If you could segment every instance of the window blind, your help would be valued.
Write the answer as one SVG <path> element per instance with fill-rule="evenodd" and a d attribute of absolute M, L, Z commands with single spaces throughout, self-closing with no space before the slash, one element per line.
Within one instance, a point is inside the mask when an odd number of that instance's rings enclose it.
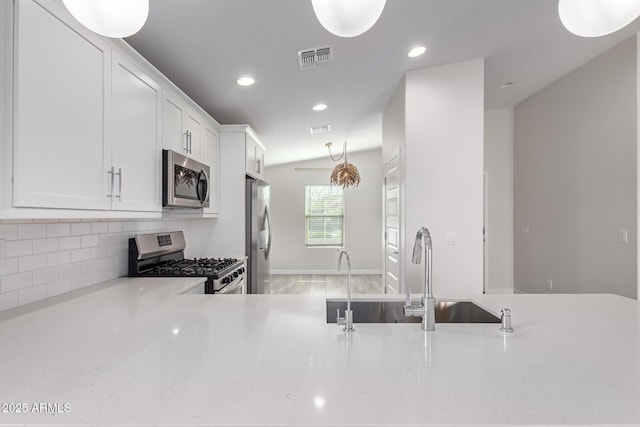
<path fill-rule="evenodd" d="M 305 244 L 308 246 L 344 246 L 344 194 L 342 188 L 328 185 L 305 186 Z"/>

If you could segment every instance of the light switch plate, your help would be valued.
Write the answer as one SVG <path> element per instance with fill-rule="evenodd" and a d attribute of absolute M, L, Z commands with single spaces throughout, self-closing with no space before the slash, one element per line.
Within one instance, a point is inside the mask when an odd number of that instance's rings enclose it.
<path fill-rule="evenodd" d="M 0 239 L 0 265 L 5 265 L 6 263 L 6 242 L 4 239 Z"/>

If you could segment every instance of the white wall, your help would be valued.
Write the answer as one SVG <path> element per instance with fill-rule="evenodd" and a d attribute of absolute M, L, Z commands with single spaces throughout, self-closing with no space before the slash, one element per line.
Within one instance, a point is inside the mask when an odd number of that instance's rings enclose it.
<path fill-rule="evenodd" d="M 184 230 L 187 246 L 184 256 L 191 257 L 202 256 L 201 251 L 208 240 L 206 236 L 212 228 L 213 219 L 175 220 L 132 220 L 120 221 L 108 220 L 74 221 L 38 220 L 0 221 L 0 239 L 6 239 L 6 262 L 0 266 L 0 311 L 8 309 L 85 287 L 128 274 L 128 240 L 132 235 L 173 230 Z M 193 225 L 198 232 L 192 232 Z"/>
<path fill-rule="evenodd" d="M 326 158 L 267 167 L 266 174 L 271 185 L 271 211 L 273 236 L 271 258 L 271 272 L 277 274 L 336 274 L 338 254 L 335 248 L 306 248 L 305 243 L 305 185 L 329 184 L 331 169 L 337 164 L 330 160 L 327 153 Z M 348 188 L 345 193 L 345 248 L 349 253 L 354 273 L 374 273 L 378 274 L 382 272 L 382 168 L 381 149 L 361 152 L 348 153 L 348 160 L 358 168 L 362 180 L 357 188 Z M 311 170 L 295 170 L 297 169 L 311 168 Z M 326 168 L 314 171 L 313 168 Z"/>
<path fill-rule="evenodd" d="M 636 262 L 637 258 L 637 110 L 638 106 L 637 85 L 638 72 L 636 38 L 632 37 L 517 105 L 515 109 L 514 203 L 515 253 L 515 286 L 517 290 L 533 293 L 548 292 L 610 292 L 637 298 Z M 619 230 L 628 231 L 629 244 L 619 243 Z M 552 290 L 548 289 L 548 280 L 552 280 Z"/>
<path fill-rule="evenodd" d="M 12 6 L 12 2 L 4 1 L 0 3 L 0 208 L 6 207 L 10 199 L 11 178 L 12 170 L 12 155 L 11 144 L 5 142 L 12 141 L 11 130 L 12 110 L 11 87 L 11 68 L 12 64 L 11 57 L 11 46 L 13 38 L 12 33 Z"/>
<path fill-rule="evenodd" d="M 503 108 L 485 112 L 484 166 L 485 174 L 485 292 L 513 292 L 514 286 L 513 223 L 513 167 L 514 137 L 514 108 Z"/>
<path fill-rule="evenodd" d="M 404 251 L 406 281 L 415 292 L 423 288 L 423 265 L 412 265 L 410 256 L 416 230 L 424 224 L 431 231 L 433 242 L 433 284 L 435 297 L 483 293 L 483 172 L 484 108 L 484 61 L 479 59 L 470 61 L 413 71 L 406 74 L 406 112 L 405 221 L 407 233 Z M 445 236 L 447 232 L 457 233 L 457 245 L 445 247 Z"/>

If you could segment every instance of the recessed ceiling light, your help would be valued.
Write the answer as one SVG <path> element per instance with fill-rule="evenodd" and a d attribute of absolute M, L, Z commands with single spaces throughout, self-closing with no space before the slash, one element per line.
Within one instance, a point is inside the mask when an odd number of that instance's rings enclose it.
<path fill-rule="evenodd" d="M 408 57 L 412 58 L 417 57 L 425 53 L 426 51 L 426 47 L 422 46 L 418 46 L 413 48 L 407 53 Z"/>
<path fill-rule="evenodd" d="M 240 77 L 237 81 L 237 84 L 241 86 L 250 86 L 254 84 L 256 80 L 251 77 L 247 76 L 242 76 L 244 77 Z"/>
<path fill-rule="evenodd" d="M 499 89 L 503 89 L 511 86 L 515 83 L 513 81 L 510 81 L 503 83 L 498 86 Z"/>
<path fill-rule="evenodd" d="M 312 109 L 315 111 L 322 111 L 326 109 L 327 109 L 327 105 L 322 103 L 319 103 L 312 107 Z"/>

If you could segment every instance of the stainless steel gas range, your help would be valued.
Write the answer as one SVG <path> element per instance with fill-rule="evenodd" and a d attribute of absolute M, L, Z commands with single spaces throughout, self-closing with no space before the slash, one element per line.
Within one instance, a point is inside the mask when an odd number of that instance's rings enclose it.
<path fill-rule="evenodd" d="M 185 259 L 184 252 L 186 245 L 183 231 L 168 232 L 138 235 L 129 239 L 129 277 L 206 277 L 204 289 L 204 294 L 233 294 L 244 293 L 246 288 L 246 269 L 244 260 L 229 258 L 205 258 Z M 198 293 L 197 289 L 192 293 Z"/>

